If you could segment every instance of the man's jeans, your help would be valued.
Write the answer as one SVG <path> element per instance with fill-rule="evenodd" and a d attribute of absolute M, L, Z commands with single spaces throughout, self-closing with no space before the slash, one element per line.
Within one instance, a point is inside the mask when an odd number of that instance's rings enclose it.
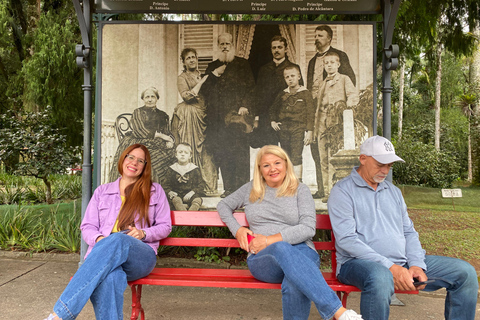
<path fill-rule="evenodd" d="M 253 276 L 259 280 L 271 283 L 282 283 L 282 298 L 283 318 L 288 320 L 301 319 L 303 320 L 308 319 L 310 313 L 311 301 L 315 302 L 316 307 L 323 319 L 331 319 L 336 311 L 342 306 L 340 301 L 336 295 L 330 288 L 325 281 L 319 269 L 320 260 L 317 252 L 313 250 L 304 243 L 294 245 L 281 241 L 272 244 L 255 255 L 251 254 L 247 260 L 248 266 Z"/>
<path fill-rule="evenodd" d="M 445 319 L 450 320 L 458 319 L 467 320 L 474 320 L 478 293 L 478 281 L 475 269 L 468 263 L 462 260 L 448 257 L 426 255 L 425 260 L 427 267 L 426 275 L 430 279 L 435 279 L 436 281 L 427 285 L 424 291 L 434 291 L 441 288 L 447 288 L 447 293 L 445 304 Z M 360 308 L 362 316 L 365 320 L 388 320 L 390 307 L 390 298 L 394 292 L 393 277 L 389 269 L 378 263 L 372 261 L 359 259 L 352 259 L 342 265 L 338 278 L 342 283 L 353 285 L 362 290 Z"/>
<path fill-rule="evenodd" d="M 127 286 L 127 281 L 139 279 L 149 274 L 156 265 L 156 256 L 151 247 L 139 240 L 122 233 L 114 233 L 98 242 L 67 286 L 54 307 L 55 313 L 64 320 L 75 319 L 90 298 L 94 308 L 96 319 L 123 319 L 123 294 Z"/>

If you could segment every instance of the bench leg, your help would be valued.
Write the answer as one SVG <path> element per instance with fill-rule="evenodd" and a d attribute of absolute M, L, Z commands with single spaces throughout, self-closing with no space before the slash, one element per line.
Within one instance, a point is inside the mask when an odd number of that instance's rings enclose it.
<path fill-rule="evenodd" d="M 137 320 L 139 315 L 141 314 L 141 319 L 143 320 L 145 319 L 144 312 L 143 307 L 142 309 L 141 303 L 142 285 L 131 285 L 132 297 L 132 309 L 131 320 Z"/>
<path fill-rule="evenodd" d="M 346 309 L 347 303 L 347 299 L 350 292 L 343 292 L 343 296 L 341 300 L 342 302 L 343 307 L 345 307 Z"/>

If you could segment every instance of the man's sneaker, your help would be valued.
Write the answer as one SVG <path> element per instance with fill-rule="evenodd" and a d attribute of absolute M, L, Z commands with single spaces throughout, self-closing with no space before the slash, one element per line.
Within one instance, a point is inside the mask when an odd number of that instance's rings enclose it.
<path fill-rule="evenodd" d="M 363 320 L 362 316 L 356 313 L 355 311 L 351 310 L 347 310 L 340 316 L 338 320 Z"/>

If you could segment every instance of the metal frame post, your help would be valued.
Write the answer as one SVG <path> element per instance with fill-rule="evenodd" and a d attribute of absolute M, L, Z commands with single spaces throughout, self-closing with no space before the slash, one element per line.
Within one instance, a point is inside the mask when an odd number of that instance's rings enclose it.
<path fill-rule="evenodd" d="M 84 137 L 83 142 L 84 146 L 83 153 L 82 178 L 82 213 L 81 215 L 82 221 L 92 193 L 92 185 L 91 142 L 92 112 L 92 84 L 91 45 L 91 0 L 82 0 L 83 10 L 79 0 L 72 0 L 75 8 L 81 32 L 83 44 L 83 58 L 83 65 L 78 65 L 84 69 L 84 84 L 82 88 L 84 92 Z M 88 247 L 82 239 L 81 243 L 80 258 L 79 266 L 83 263 L 84 257 Z M 77 56 L 77 65 L 79 60 Z"/>
<path fill-rule="evenodd" d="M 389 140 L 391 140 L 391 95 L 392 91 L 391 82 L 391 70 L 396 69 L 396 65 L 391 63 L 392 57 L 392 41 L 394 28 L 396 19 L 401 1 L 402 0 L 383 0 L 383 30 L 382 34 L 383 42 L 382 69 L 382 87 L 383 119 L 383 136 Z M 392 171 L 390 170 L 387 180 L 392 181 Z M 392 59 L 397 59 L 394 55 Z M 375 113 L 374 117 L 376 117 Z"/>

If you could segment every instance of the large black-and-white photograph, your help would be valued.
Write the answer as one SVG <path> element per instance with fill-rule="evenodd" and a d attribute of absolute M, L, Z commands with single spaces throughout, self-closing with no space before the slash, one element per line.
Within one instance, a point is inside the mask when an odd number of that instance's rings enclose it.
<path fill-rule="evenodd" d="M 318 23 L 312 24 L 243 24 L 101 23 L 100 99 L 102 126 L 101 183 L 118 179 L 117 162 L 121 152 L 132 143 L 142 143 L 150 150 L 153 179 L 163 186 L 174 210 L 195 210 L 214 207 L 219 200 L 236 190 L 251 179 L 256 154 L 260 147 L 269 144 L 279 145 L 289 153 L 297 177 L 309 186 L 320 207 L 325 202 L 334 183 L 349 174 L 358 157 L 360 144 L 373 133 L 372 119 L 375 99 L 374 44 L 375 27 L 373 23 L 357 24 Z"/>

